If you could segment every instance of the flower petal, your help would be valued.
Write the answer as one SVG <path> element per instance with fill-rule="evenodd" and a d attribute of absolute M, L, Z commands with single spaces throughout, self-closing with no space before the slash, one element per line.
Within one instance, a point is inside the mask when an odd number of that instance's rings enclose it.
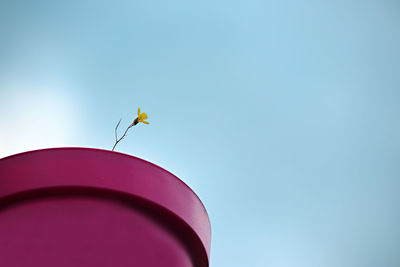
<path fill-rule="evenodd" d="M 140 108 L 138 108 L 138 115 L 140 118 Z"/>
<path fill-rule="evenodd" d="M 141 121 L 144 122 L 142 123 L 149 124 L 149 122 L 145 121 Z"/>
<path fill-rule="evenodd" d="M 146 113 L 142 113 L 141 115 L 143 120 L 144 118 L 144 120 L 148 118 L 147 114 Z"/>

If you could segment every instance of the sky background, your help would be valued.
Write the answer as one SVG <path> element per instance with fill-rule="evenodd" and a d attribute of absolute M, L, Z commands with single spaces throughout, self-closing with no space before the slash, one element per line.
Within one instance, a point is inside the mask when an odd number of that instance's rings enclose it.
<path fill-rule="evenodd" d="M 92 0 L 46 1 L 0 0 L 0 157 L 28 150 L 49 147 L 78 146 L 111 149 L 114 141 L 114 127 L 122 116 L 121 131 L 133 121 L 138 107 L 148 114 L 150 125 L 141 124 L 131 129 L 128 135 L 117 147 L 118 151 L 146 159 L 172 172 L 194 189 L 208 210 L 212 226 L 211 267 L 400 267 L 400 3 L 394 0 L 282 1 L 208 1 L 96 1 Z"/>

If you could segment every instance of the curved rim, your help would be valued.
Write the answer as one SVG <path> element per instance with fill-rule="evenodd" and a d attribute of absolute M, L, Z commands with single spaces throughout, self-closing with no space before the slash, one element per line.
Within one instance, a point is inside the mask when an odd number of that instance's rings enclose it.
<path fill-rule="evenodd" d="M 27 151 L 22 152 L 6 156 L 0 159 L 1 162 L 1 160 L 10 158 L 24 155 L 25 154 L 36 152 L 50 150 L 71 149 L 88 150 L 99 151 L 111 153 L 116 153 L 125 156 L 129 157 L 145 162 L 146 164 L 150 164 L 155 167 L 169 174 L 173 177 L 179 182 L 183 184 L 188 190 L 190 190 L 199 201 L 207 215 L 208 219 L 209 218 L 208 213 L 203 202 L 201 200 L 191 187 L 190 187 L 183 181 L 175 175 L 169 171 L 158 165 L 149 161 L 135 156 L 120 152 L 116 151 L 112 151 L 104 149 L 95 148 L 79 147 L 55 147 L 53 148 L 48 148 L 38 149 Z"/>
<path fill-rule="evenodd" d="M 4 210 L 23 204 L 25 201 L 49 199 L 54 200 L 61 197 L 62 198 L 66 196 L 71 197 L 77 197 L 81 196 L 95 198 L 108 199 L 109 201 L 118 202 L 129 207 L 134 207 L 135 210 L 139 209 L 148 216 L 161 225 L 166 228 L 187 248 L 187 252 L 190 256 L 195 266 L 202 267 L 209 267 L 209 260 L 202 242 L 190 226 L 170 211 L 160 206 L 155 203 L 139 197 L 121 192 L 102 188 L 71 186 L 65 187 L 50 187 L 26 191 L 0 198 L 0 213 Z"/>
<path fill-rule="evenodd" d="M 66 147 L 62 148 L 50 148 L 30 151 L 8 156 L 0 159 L 0 203 L 19 195 L 25 195 L 29 192 L 51 191 L 51 188 L 89 188 L 101 190 L 107 190 L 140 199 L 162 208 L 175 216 L 191 229 L 201 243 L 204 250 L 208 267 L 211 235 L 210 221 L 205 207 L 193 190 L 177 177 L 168 171 L 150 162 L 127 154 L 94 148 Z M 40 177 L 40 179 L 32 179 L 32 177 Z"/>

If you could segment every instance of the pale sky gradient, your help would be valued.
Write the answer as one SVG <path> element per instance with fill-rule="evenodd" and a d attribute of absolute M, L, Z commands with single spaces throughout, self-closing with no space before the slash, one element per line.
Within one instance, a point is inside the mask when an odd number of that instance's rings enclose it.
<path fill-rule="evenodd" d="M 400 4 L 395 0 L 283 1 L 96 1 L 92 0 L 48 1 L 2 0 L 0 8 L 0 157 L 37 148 L 67 146 L 79 146 L 112 149 L 115 123 L 122 117 L 121 130 L 133 120 L 138 107 L 149 114 L 150 125 L 139 125 L 131 130 L 126 139 L 118 145 L 117 150 L 146 159 L 174 173 L 195 190 L 209 211 L 212 227 L 211 267 L 400 267 L 400 119 Z"/>

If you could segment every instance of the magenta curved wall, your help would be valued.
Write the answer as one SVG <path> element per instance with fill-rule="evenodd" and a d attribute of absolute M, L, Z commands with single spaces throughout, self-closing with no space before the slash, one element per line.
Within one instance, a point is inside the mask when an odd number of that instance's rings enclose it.
<path fill-rule="evenodd" d="M 197 196 L 189 187 L 171 173 L 151 163 L 129 155 L 103 150 L 84 148 L 57 148 L 28 152 L 0 159 L 0 256 L 1 266 L 14 267 L 30 266 L 53 267 L 76 267 L 80 266 L 91 267 L 126 267 L 130 266 L 163 267 L 205 267 L 209 266 L 210 239 L 211 235 L 209 219 L 206 210 Z"/>

